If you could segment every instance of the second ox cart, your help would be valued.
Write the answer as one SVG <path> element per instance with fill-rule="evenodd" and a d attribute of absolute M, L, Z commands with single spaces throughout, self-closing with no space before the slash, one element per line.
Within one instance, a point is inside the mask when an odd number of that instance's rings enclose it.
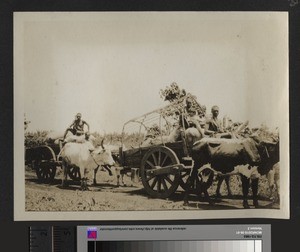
<path fill-rule="evenodd" d="M 137 170 L 143 185 L 147 193 L 153 197 L 162 198 L 168 198 L 177 190 L 179 186 L 186 190 L 187 179 L 189 176 L 194 162 L 190 156 L 190 152 L 186 137 L 186 130 L 189 126 L 187 115 L 185 111 L 186 99 L 189 97 L 193 104 L 195 110 L 201 113 L 201 107 L 193 96 L 186 96 L 166 106 L 130 120 L 124 124 L 122 134 L 122 146 L 119 151 L 119 162 L 123 173 L 135 170 Z M 201 192 L 201 170 L 193 186 L 194 191 Z M 212 183 L 213 171 L 209 172 L 209 178 Z"/>

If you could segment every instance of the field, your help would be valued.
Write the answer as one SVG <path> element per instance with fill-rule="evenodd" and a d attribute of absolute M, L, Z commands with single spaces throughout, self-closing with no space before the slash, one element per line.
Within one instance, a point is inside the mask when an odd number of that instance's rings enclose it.
<path fill-rule="evenodd" d="M 132 183 L 130 177 L 125 175 L 124 180 L 126 186 L 117 186 L 116 176 L 109 176 L 106 171 L 99 171 L 97 175 L 97 180 L 98 184 L 95 186 L 90 186 L 90 191 L 81 191 L 79 183 L 70 181 L 69 187 L 65 189 L 60 186 L 62 174 L 61 169 L 58 169 L 54 182 L 50 184 L 45 184 L 39 183 L 34 172 L 30 167 L 26 167 L 25 181 L 26 205 L 26 211 L 121 211 L 148 210 L 152 211 L 159 210 L 193 210 L 197 209 L 202 210 L 227 210 L 242 209 L 241 184 L 239 176 L 232 176 L 230 180 L 230 184 L 233 196 L 227 197 L 227 190 L 223 184 L 221 190 L 222 198 L 213 198 L 213 204 L 209 204 L 195 195 L 190 195 L 189 200 L 189 206 L 183 206 L 183 190 L 179 187 L 175 194 L 167 199 L 157 199 L 149 197 L 143 188 L 141 182 L 137 183 Z M 279 205 L 269 200 L 269 188 L 266 178 L 262 177 L 259 183 L 259 203 L 262 208 L 278 209 Z M 216 188 L 216 180 L 209 190 L 209 195 L 214 196 Z M 249 200 L 250 207 L 253 209 L 252 200 Z"/>

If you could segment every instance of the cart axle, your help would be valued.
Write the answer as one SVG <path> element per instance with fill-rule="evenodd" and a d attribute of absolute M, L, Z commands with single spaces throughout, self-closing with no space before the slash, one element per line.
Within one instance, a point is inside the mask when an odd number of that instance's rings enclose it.
<path fill-rule="evenodd" d="M 174 174 L 172 175 L 179 174 L 183 169 L 184 171 L 185 166 L 182 164 L 174 164 L 176 165 L 171 165 L 163 167 L 158 166 L 154 166 L 154 168 L 146 171 L 147 176 L 165 175 L 170 174 Z"/>

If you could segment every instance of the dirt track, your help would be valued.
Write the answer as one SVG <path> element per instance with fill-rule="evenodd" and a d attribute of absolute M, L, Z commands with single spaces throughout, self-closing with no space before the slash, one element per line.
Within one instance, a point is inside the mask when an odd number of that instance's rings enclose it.
<path fill-rule="evenodd" d="M 71 181 L 69 186 L 66 190 L 60 187 L 61 179 L 61 170 L 57 171 L 56 178 L 52 184 L 43 184 L 38 182 L 34 171 L 26 167 L 26 181 L 25 185 L 26 199 L 26 211 L 75 211 L 126 210 L 186 210 L 193 209 L 206 210 L 211 209 L 215 210 L 226 209 L 242 209 L 241 188 L 239 180 L 237 176 L 231 177 L 231 187 L 234 197 L 221 196 L 223 197 L 214 200 L 214 204 L 210 205 L 206 202 L 193 195 L 189 196 L 190 206 L 183 206 L 183 190 L 179 187 L 175 194 L 168 199 L 158 199 L 150 198 L 144 190 L 141 183 L 133 184 L 129 177 L 125 176 L 124 181 L 128 186 L 116 187 L 116 176 L 109 176 L 107 172 L 99 171 L 97 175 L 97 186 L 90 186 L 90 191 L 81 191 L 79 183 Z M 261 178 L 259 186 L 259 205 L 264 208 L 276 209 L 280 206 L 266 199 L 266 195 L 268 191 L 265 180 Z M 216 187 L 215 181 L 209 191 L 210 196 L 214 194 Z M 252 200 L 249 200 L 250 207 L 253 209 Z M 223 189 L 222 194 L 226 196 L 226 189 Z"/>

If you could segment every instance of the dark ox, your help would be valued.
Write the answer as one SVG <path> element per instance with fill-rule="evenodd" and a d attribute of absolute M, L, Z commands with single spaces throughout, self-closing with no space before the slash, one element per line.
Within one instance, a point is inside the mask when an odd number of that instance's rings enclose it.
<path fill-rule="evenodd" d="M 99 147 L 95 148 L 89 142 L 81 143 L 77 143 L 71 142 L 65 144 L 61 151 L 60 155 L 62 158 L 62 164 L 64 173 L 64 177 L 62 181 L 62 187 L 66 186 L 67 176 L 68 172 L 68 168 L 73 166 L 78 167 L 80 171 L 81 183 L 81 188 L 84 190 L 88 189 L 87 182 L 87 175 L 90 171 L 94 171 L 94 175 L 100 166 L 111 166 L 115 163 L 110 150 L 103 147 L 103 141 Z"/>
<path fill-rule="evenodd" d="M 257 166 L 257 171 L 259 175 L 266 175 L 272 168 L 275 163 L 279 162 L 279 141 L 273 142 L 262 141 L 257 137 L 253 137 L 240 140 L 234 139 L 223 139 L 205 138 L 195 143 L 191 148 L 191 155 L 194 161 L 194 166 L 192 170 L 191 175 L 187 183 L 189 189 L 185 191 L 184 204 L 188 204 L 188 197 L 192 186 L 198 173 L 199 168 L 206 164 L 210 164 L 213 171 L 223 175 L 229 175 L 236 174 L 235 167 L 242 165 L 244 165 L 238 173 L 241 174 L 243 198 L 243 204 L 244 208 L 250 208 L 247 199 L 249 191 L 250 179 L 252 180 L 251 184 L 253 196 L 253 204 L 256 208 L 259 207 L 257 194 L 258 190 L 258 176 L 254 178 L 250 176 L 245 176 L 246 173 L 255 166 Z M 211 202 L 209 196 L 207 201 Z M 207 191 L 204 195 L 208 195 Z"/>

